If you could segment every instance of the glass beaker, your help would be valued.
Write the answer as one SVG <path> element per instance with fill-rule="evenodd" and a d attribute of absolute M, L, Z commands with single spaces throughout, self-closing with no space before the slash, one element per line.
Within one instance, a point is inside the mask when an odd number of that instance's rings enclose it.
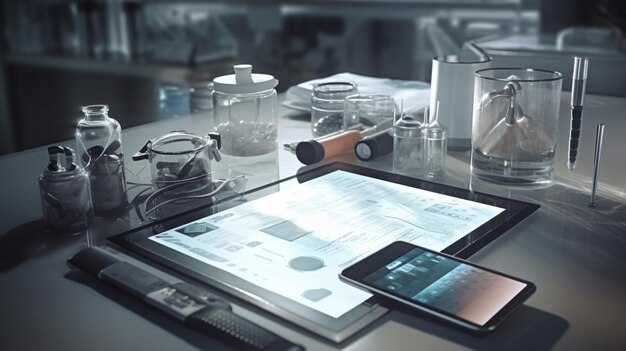
<path fill-rule="evenodd" d="M 562 74 L 558 72 L 538 69 L 510 68 L 479 69 L 475 74 L 474 107 L 472 130 L 472 173 L 482 179 L 503 184 L 533 186 L 546 186 L 552 183 L 557 131 L 557 125 L 561 96 Z"/>
<path fill-rule="evenodd" d="M 344 124 L 344 101 L 346 97 L 357 93 L 357 87 L 355 83 L 351 82 L 330 82 L 316 84 L 313 88 L 311 104 L 311 121 L 312 133 L 314 137 L 318 137 L 332 133 L 341 130 Z"/>
<path fill-rule="evenodd" d="M 155 190 L 176 184 L 190 184 L 187 188 L 202 187 L 211 182 L 211 160 L 220 161 L 218 146 L 219 141 L 184 131 L 174 131 L 153 140 L 148 141 L 140 151 L 133 156 L 133 161 L 148 159 L 150 163 L 150 168 L 153 185 Z"/>
<path fill-rule="evenodd" d="M 279 82 L 273 76 L 265 74 L 252 74 L 252 65 L 242 64 L 234 66 L 235 74 L 228 75 L 215 78 L 213 82 L 213 107 L 214 111 L 213 130 L 220 134 L 222 139 L 222 152 L 227 155 L 236 156 L 255 156 L 264 155 L 277 150 L 277 94 L 274 88 Z"/>
<path fill-rule="evenodd" d="M 385 95 L 362 95 L 358 94 L 345 97 L 344 103 L 343 124 L 343 129 L 347 129 L 362 123 L 364 128 L 370 126 L 378 125 L 386 121 L 392 121 L 395 115 L 396 107 L 395 102 L 391 96 Z"/>

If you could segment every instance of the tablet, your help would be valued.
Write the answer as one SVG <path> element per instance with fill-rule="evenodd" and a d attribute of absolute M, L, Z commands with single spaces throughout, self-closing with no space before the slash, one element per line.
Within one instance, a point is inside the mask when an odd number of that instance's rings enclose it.
<path fill-rule="evenodd" d="M 301 172 L 295 176 L 219 200 L 210 205 L 113 237 L 115 243 L 208 285 L 254 305 L 307 330 L 335 342 L 342 342 L 387 311 L 372 294 L 342 282 L 337 275 L 342 269 L 393 242 L 400 240 L 461 257 L 467 257 L 535 211 L 540 206 L 505 198 L 470 191 L 344 163 L 333 163 Z"/>
<path fill-rule="evenodd" d="M 340 272 L 340 277 L 346 281 L 374 293 L 399 302 L 409 310 L 424 312 L 472 331 L 485 332 L 495 329 L 512 311 L 523 303 L 536 289 L 533 283 L 494 271 L 455 257 L 404 242 L 399 241 L 391 244 Z"/>

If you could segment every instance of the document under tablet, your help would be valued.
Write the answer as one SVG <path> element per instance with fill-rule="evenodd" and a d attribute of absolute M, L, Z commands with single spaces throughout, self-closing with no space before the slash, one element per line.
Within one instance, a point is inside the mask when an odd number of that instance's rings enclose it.
<path fill-rule="evenodd" d="M 401 240 L 438 251 L 444 249 L 502 212 L 501 208 L 343 171 L 335 171 L 299 185 L 282 189 L 278 192 L 152 236 L 148 239 L 198 260 L 334 318 L 338 318 L 371 297 L 369 293 L 340 281 L 337 275 L 342 269 L 394 241 Z"/>

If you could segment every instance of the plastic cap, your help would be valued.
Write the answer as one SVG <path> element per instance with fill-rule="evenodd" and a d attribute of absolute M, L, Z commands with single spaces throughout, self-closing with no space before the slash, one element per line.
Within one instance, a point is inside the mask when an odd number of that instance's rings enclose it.
<path fill-rule="evenodd" d="M 236 94 L 255 93 L 272 89 L 278 84 L 278 80 L 272 76 L 267 74 L 258 74 L 252 73 L 252 65 L 246 64 L 241 64 L 233 66 L 233 68 L 235 73 L 228 75 L 218 77 L 213 80 L 214 90 L 219 92 Z"/>
<path fill-rule="evenodd" d="M 323 146 L 318 142 L 314 140 L 304 141 L 297 144 L 296 151 L 296 155 L 299 161 L 303 164 L 308 165 L 316 163 L 324 159 L 325 153 Z"/>
<path fill-rule="evenodd" d="M 358 142 L 355 147 L 355 153 L 358 158 L 363 161 L 370 161 L 380 156 L 388 154 L 393 151 L 393 136 L 387 131 L 383 131 L 364 139 Z"/>
<path fill-rule="evenodd" d="M 368 161 L 372 159 L 377 157 L 378 152 L 376 142 L 372 142 L 371 140 L 364 140 L 358 142 L 355 147 L 355 153 L 358 158 L 363 161 Z"/>

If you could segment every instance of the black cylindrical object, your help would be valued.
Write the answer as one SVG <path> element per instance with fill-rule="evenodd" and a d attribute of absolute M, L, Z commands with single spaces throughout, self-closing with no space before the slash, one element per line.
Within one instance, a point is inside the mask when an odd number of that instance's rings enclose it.
<path fill-rule="evenodd" d="M 362 161 L 370 161 L 378 157 L 391 153 L 393 150 L 393 137 L 391 134 L 391 129 L 388 129 L 365 138 L 356 144 L 354 150 L 357 157 Z"/>

